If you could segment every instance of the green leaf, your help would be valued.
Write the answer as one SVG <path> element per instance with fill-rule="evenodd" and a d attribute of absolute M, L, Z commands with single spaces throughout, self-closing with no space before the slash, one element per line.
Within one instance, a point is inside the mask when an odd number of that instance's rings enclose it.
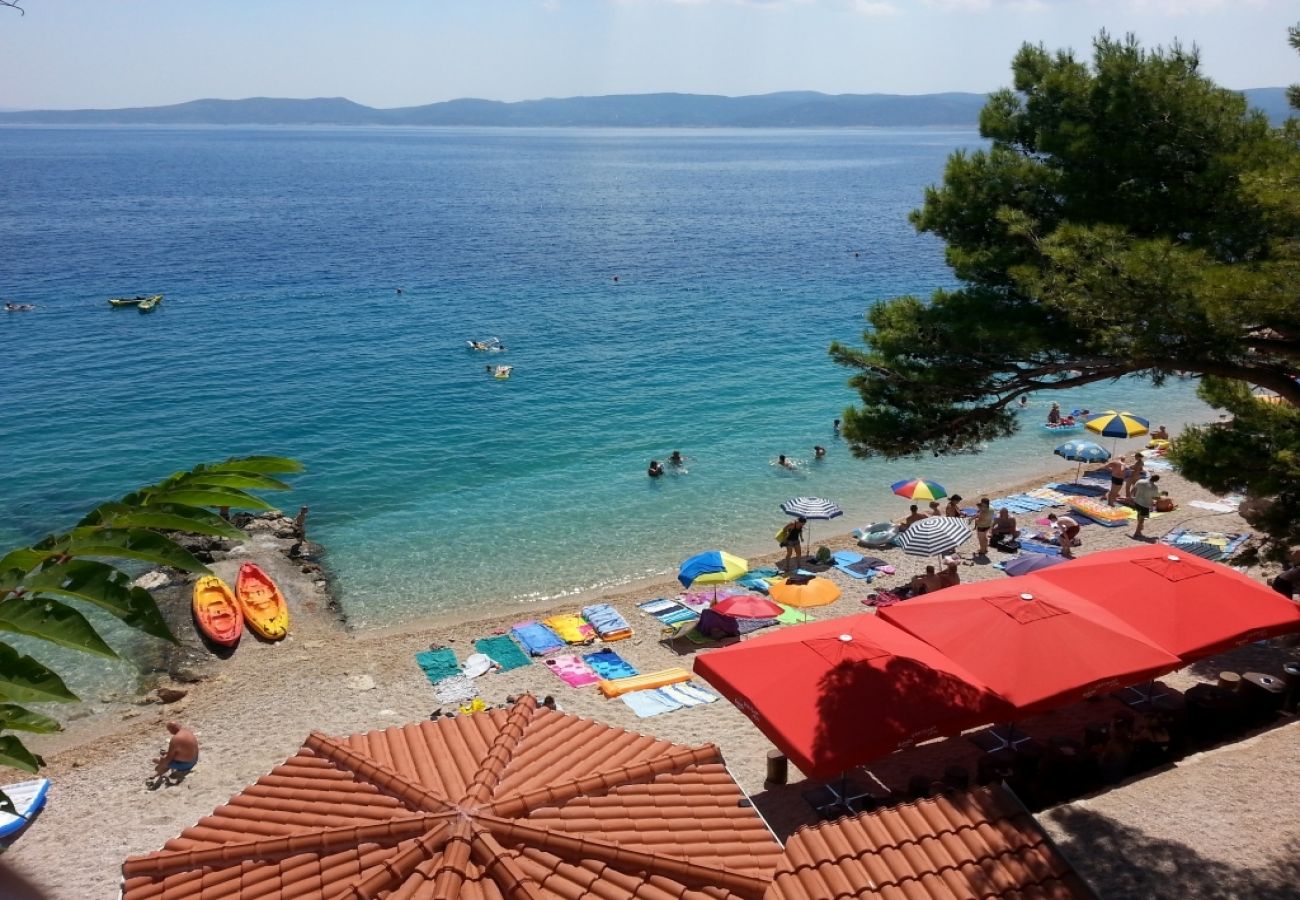
<path fill-rule="evenodd" d="M 148 496 L 145 503 L 151 505 L 162 503 L 199 507 L 226 507 L 242 509 L 268 510 L 274 508 L 268 503 L 246 492 L 230 489 L 197 485 L 192 488 L 181 487 L 174 489 L 161 490 Z"/>
<path fill-rule="evenodd" d="M 28 572 L 36 568 L 42 562 L 55 554 L 51 552 L 30 547 L 13 550 L 0 559 L 0 572 L 7 573 L 11 570 L 19 570 L 24 573 Z"/>
<path fill-rule="evenodd" d="M 0 603 L 0 630 L 12 632 L 43 640 L 73 649 L 115 659 L 118 655 L 104 641 L 81 613 L 59 601 L 31 594 L 18 598 L 12 598 Z"/>
<path fill-rule="evenodd" d="M 58 595 L 94 604 L 118 618 L 128 625 L 147 634 L 170 641 L 175 641 L 152 595 L 144 589 L 130 586 L 129 576 L 106 563 L 86 560 L 75 560 L 41 571 L 27 580 L 26 586 L 34 592 Z"/>
<path fill-rule="evenodd" d="M 29 751 L 16 736 L 9 735 L 0 735 L 0 766 L 8 766 L 32 773 L 37 773 L 43 761 L 37 756 Z M 7 795 L 4 800 L 9 803 L 8 810 L 12 813 L 16 813 Z"/>
<path fill-rule="evenodd" d="M 291 486 L 277 479 L 254 473 L 218 473 L 204 472 L 195 474 L 183 480 L 184 487 L 214 486 L 216 487 L 245 490 L 290 490 Z"/>
<path fill-rule="evenodd" d="M 162 503 L 148 505 L 143 507 L 116 503 L 105 503 L 80 522 L 82 526 L 100 525 L 116 528 L 142 528 L 198 534 L 238 540 L 244 538 L 244 533 L 218 515 L 203 508 Z"/>
<path fill-rule="evenodd" d="M 220 473 L 294 474 L 304 471 L 304 466 L 296 460 L 284 457 L 258 455 L 248 457 L 232 458 L 220 463 L 196 467 L 195 472 Z"/>
<path fill-rule="evenodd" d="M 100 557 L 133 559 L 196 573 L 207 573 L 206 567 L 179 545 L 158 533 L 142 529 L 113 529 L 93 527 L 76 528 L 62 538 L 57 549 L 68 555 L 78 557 Z"/>
<path fill-rule="evenodd" d="M 35 733 L 50 733 L 62 730 L 61 724 L 52 718 L 33 712 L 14 704 L 0 704 L 0 729 L 18 730 Z"/>
<path fill-rule="evenodd" d="M 0 701 L 31 702 L 75 702 L 78 698 L 66 686 L 57 674 L 29 656 L 20 654 L 17 650 L 0 641 Z"/>

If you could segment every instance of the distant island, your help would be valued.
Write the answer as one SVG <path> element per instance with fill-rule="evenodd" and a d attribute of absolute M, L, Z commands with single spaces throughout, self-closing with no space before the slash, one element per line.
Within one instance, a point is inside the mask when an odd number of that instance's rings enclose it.
<path fill-rule="evenodd" d="M 872 94 L 829 95 L 816 92 L 784 92 L 740 97 L 671 93 L 579 97 L 508 102 L 474 99 L 461 99 L 396 109 L 376 109 L 342 98 L 295 99 L 255 98 L 236 100 L 203 99 L 169 106 L 99 110 L 35 110 L 0 112 L 0 124 L 120 125 L 403 126 L 750 128 L 975 126 L 987 94 L 953 92 L 916 95 Z M 1284 87 L 1251 89 L 1243 92 L 1251 103 L 1279 124 L 1289 113 Z"/>

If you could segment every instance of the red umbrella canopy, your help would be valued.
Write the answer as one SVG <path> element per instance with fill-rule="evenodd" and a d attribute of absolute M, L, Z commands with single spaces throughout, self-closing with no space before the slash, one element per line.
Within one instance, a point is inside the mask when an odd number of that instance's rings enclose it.
<path fill-rule="evenodd" d="M 827 777 L 930 738 L 1009 717 L 1009 707 L 977 681 L 974 676 L 921 641 L 868 613 L 792 627 L 696 657 L 693 669 L 750 718 L 806 775 Z"/>
<path fill-rule="evenodd" d="M 1020 715 L 1040 712 L 1161 675 L 1180 666 L 1178 658 L 1146 641 L 1142 635 L 1110 613 L 1036 574 L 996 581 L 960 585 L 880 610 L 877 615 L 918 637 L 973 673 L 981 682 L 1011 702 Z"/>
<path fill-rule="evenodd" d="M 764 597 L 752 595 L 734 595 L 714 603 L 711 607 L 715 612 L 735 618 L 775 618 L 783 614 L 784 610 L 780 605 Z"/>
<path fill-rule="evenodd" d="M 1225 566 L 1171 548 L 1135 547 L 1093 554 L 1040 573 L 1041 579 L 1077 594 L 1115 615 L 1156 645 L 1188 662 L 1247 643 L 1300 630 L 1300 606 L 1265 586 Z"/>

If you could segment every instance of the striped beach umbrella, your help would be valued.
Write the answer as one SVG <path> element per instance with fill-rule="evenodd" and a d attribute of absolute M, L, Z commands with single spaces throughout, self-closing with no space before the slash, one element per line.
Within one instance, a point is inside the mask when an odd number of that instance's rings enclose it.
<path fill-rule="evenodd" d="M 921 478 L 916 478 L 896 482 L 891 487 L 893 493 L 911 500 L 924 501 L 936 500 L 948 496 L 945 488 L 936 482 Z"/>
<path fill-rule="evenodd" d="M 678 581 L 687 588 L 694 584 L 716 584 L 729 582 L 744 575 L 748 570 L 748 564 L 746 560 L 721 550 L 713 550 L 697 554 L 683 562 L 679 570 Z"/>
<path fill-rule="evenodd" d="M 972 532 L 964 519 L 945 516 L 930 516 L 916 522 L 901 532 L 894 541 L 909 554 L 922 556 L 941 555 L 951 552 L 964 543 L 971 537 Z"/>
<path fill-rule="evenodd" d="M 842 509 L 832 501 L 822 498 L 799 496 L 786 501 L 781 506 L 781 510 L 790 516 L 801 516 L 808 519 L 828 520 L 843 515 Z"/>
<path fill-rule="evenodd" d="M 1149 433 L 1149 420 L 1134 415 L 1128 412 L 1117 412 L 1113 410 L 1109 410 L 1086 419 L 1085 428 L 1090 431 L 1104 437 L 1121 438 L 1130 438 Z"/>
<path fill-rule="evenodd" d="M 1083 462 L 1103 462 L 1110 459 L 1111 453 L 1096 443 L 1079 440 L 1073 440 L 1060 445 L 1054 450 L 1055 454 L 1069 460 L 1078 462 L 1075 480 L 1077 483 Z"/>

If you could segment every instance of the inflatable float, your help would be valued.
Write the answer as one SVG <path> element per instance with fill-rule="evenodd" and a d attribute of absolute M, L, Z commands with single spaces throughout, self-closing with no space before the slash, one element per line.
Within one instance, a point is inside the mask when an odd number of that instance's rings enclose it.
<path fill-rule="evenodd" d="M 39 778 L 33 780 L 0 786 L 0 790 L 6 795 L 13 804 L 17 815 L 0 811 L 0 839 L 8 838 L 22 830 L 29 822 L 31 818 L 43 808 L 50 784 L 49 778 Z"/>
<path fill-rule="evenodd" d="M 654 673 L 612 680 L 600 680 L 599 685 L 600 693 L 609 698 L 614 698 L 626 693 L 663 687 L 667 685 L 689 681 L 692 676 L 690 671 L 676 667 Z"/>

